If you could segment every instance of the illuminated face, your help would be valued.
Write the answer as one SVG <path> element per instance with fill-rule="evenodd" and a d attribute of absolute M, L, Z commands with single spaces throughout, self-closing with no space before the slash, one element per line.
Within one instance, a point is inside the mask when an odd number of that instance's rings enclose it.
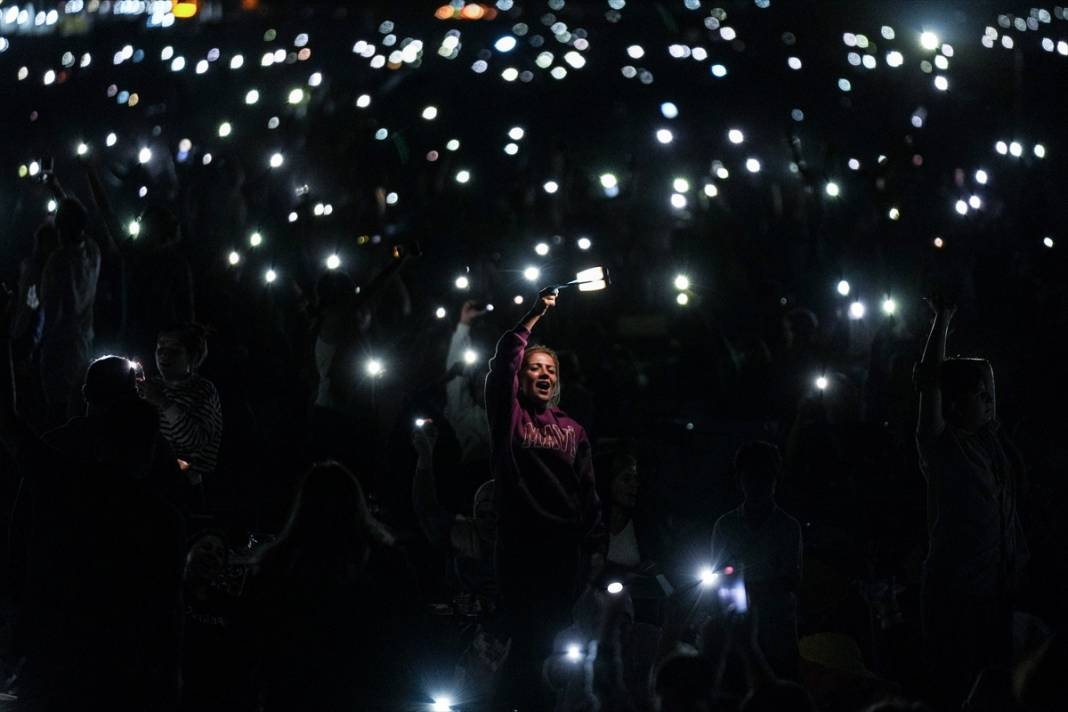
<path fill-rule="evenodd" d="M 553 357 L 545 352 L 537 351 L 526 355 L 520 375 L 519 391 L 532 403 L 539 408 L 547 407 L 552 399 L 556 392 L 558 380 L 557 365 Z"/>
<path fill-rule="evenodd" d="M 159 336 L 156 349 L 156 364 L 159 372 L 164 379 L 168 381 L 184 379 L 192 373 L 192 360 L 188 350 L 176 335 L 164 333 Z"/>

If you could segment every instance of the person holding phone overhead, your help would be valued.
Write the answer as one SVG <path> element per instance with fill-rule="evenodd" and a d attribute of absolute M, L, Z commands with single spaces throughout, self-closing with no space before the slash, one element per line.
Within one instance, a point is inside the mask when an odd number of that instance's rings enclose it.
<path fill-rule="evenodd" d="M 496 567 L 503 607 L 511 640 L 511 650 L 501 674 L 495 708 L 542 709 L 551 707 L 551 698 L 539 675 L 542 660 L 551 653 L 554 633 L 568 625 L 570 610 L 581 589 L 590 556 L 606 549 L 594 476 L 590 443 L 582 426 L 559 409 L 560 382 L 559 359 L 547 346 L 529 346 L 531 331 L 556 304 L 558 290 L 551 288 L 543 290 L 523 320 L 499 339 L 486 381 L 486 404 L 490 426 L 492 468 L 496 484 L 495 500 L 498 513 Z"/>

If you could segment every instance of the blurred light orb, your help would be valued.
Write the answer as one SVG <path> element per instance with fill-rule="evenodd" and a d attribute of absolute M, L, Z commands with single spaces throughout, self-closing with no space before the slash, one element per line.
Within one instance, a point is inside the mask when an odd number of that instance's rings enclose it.
<path fill-rule="evenodd" d="M 544 242 L 540 242 L 535 245 L 534 250 L 538 256 L 546 256 L 550 253 L 550 248 L 548 244 Z"/>
<path fill-rule="evenodd" d="M 936 76 L 933 83 L 935 88 L 940 91 L 947 91 L 949 86 L 947 78 L 941 75 Z"/>
<path fill-rule="evenodd" d="M 365 367 L 368 375 L 372 377 L 377 377 L 383 374 L 385 370 L 383 363 L 378 359 L 373 358 L 368 360 Z M 447 709 L 451 702 L 445 705 L 444 709 Z M 437 702 L 435 702 L 435 708 L 437 708 Z"/>
<path fill-rule="evenodd" d="M 245 103 L 248 105 L 253 105 L 258 102 L 260 97 L 260 93 L 256 89 L 252 89 L 247 92 L 245 96 Z"/>
<path fill-rule="evenodd" d="M 821 391 L 826 390 L 829 384 L 828 379 L 824 376 L 821 375 L 815 379 L 815 385 L 817 389 Z"/>
<path fill-rule="evenodd" d="M 888 219 L 895 221 L 900 218 L 900 210 L 896 207 L 891 207 L 888 212 Z"/>
<path fill-rule="evenodd" d="M 235 70 L 241 68 L 244 63 L 244 59 L 241 54 L 237 54 L 231 58 L 229 66 L 231 70 Z"/>
<path fill-rule="evenodd" d="M 789 68 L 796 71 L 801 69 L 803 65 L 801 59 L 795 56 L 788 57 L 787 63 Z"/>
<path fill-rule="evenodd" d="M 291 211 L 287 217 L 289 223 L 293 223 L 297 222 L 299 218 L 299 214 L 295 211 Z"/>
<path fill-rule="evenodd" d="M 447 311 L 444 306 L 439 306 L 435 311 L 435 317 L 439 319 L 443 319 L 447 316 Z"/>
<path fill-rule="evenodd" d="M 618 187 L 618 179 L 613 173 L 603 173 L 599 178 L 600 183 L 603 188 L 607 190 Z"/>
<path fill-rule="evenodd" d="M 904 58 L 901 52 L 895 50 L 887 53 L 886 60 L 887 65 L 893 68 L 901 67 L 904 62 Z"/>
<path fill-rule="evenodd" d="M 851 286 L 849 282 L 843 279 L 838 282 L 836 286 L 837 293 L 843 296 L 848 296 L 851 290 Z"/>
<path fill-rule="evenodd" d="M 303 89 L 299 88 L 295 88 L 290 91 L 288 95 L 287 100 L 289 104 L 294 105 L 301 103 L 304 99 L 304 93 Z"/>
<path fill-rule="evenodd" d="M 1035 144 L 1033 148 L 1033 152 L 1034 156 L 1040 159 L 1045 158 L 1046 154 L 1046 150 L 1043 144 Z"/>
<path fill-rule="evenodd" d="M 130 236 L 135 238 L 139 235 L 140 229 L 140 223 L 136 220 L 132 220 L 128 225 L 128 232 Z"/>
<path fill-rule="evenodd" d="M 983 185 L 987 184 L 988 180 L 988 175 L 986 171 L 982 169 L 977 169 L 974 176 L 976 182 Z"/>
<path fill-rule="evenodd" d="M 844 78 L 840 78 L 837 84 L 839 89 L 843 92 L 847 92 L 851 91 L 852 87 L 851 83 L 848 79 Z"/>
<path fill-rule="evenodd" d="M 591 249 L 592 243 L 590 239 L 586 237 L 582 237 L 577 240 L 576 245 L 579 249 L 585 251 Z"/>
<path fill-rule="evenodd" d="M 515 37 L 511 35 L 505 35 L 501 37 L 494 43 L 494 47 L 498 52 L 505 53 L 509 52 L 516 47 L 517 41 Z"/>
<path fill-rule="evenodd" d="M 705 567 L 700 570 L 698 577 L 701 584 L 706 587 L 714 585 L 718 581 L 719 575 L 710 567 Z"/>
<path fill-rule="evenodd" d="M 523 139 L 525 135 L 525 130 L 521 127 L 515 126 L 510 128 L 508 132 L 508 137 L 514 141 L 519 141 Z"/>
<path fill-rule="evenodd" d="M 469 288 L 470 282 L 468 277 L 464 275 L 460 275 L 455 279 L 454 284 L 455 288 L 461 290 L 465 290 Z"/>
<path fill-rule="evenodd" d="M 218 134 L 220 138 L 225 138 L 231 135 L 232 131 L 232 125 L 228 122 L 222 122 L 219 126 L 218 130 Z"/>
<path fill-rule="evenodd" d="M 715 198 L 718 194 L 718 188 L 714 184 L 710 183 L 706 183 L 703 190 L 705 195 L 709 198 Z"/>
<path fill-rule="evenodd" d="M 854 158 L 850 158 L 848 162 L 848 167 L 853 171 L 859 170 L 861 165 L 858 159 Z"/>
<path fill-rule="evenodd" d="M 675 192 L 682 193 L 688 192 L 690 189 L 690 184 L 688 180 L 684 178 L 675 178 L 672 183 Z"/>
<path fill-rule="evenodd" d="M 721 78 L 727 75 L 728 71 L 724 65 L 720 64 L 715 64 L 709 69 L 712 75 L 717 78 Z"/>
<path fill-rule="evenodd" d="M 862 319 L 865 315 L 866 311 L 865 305 L 860 301 L 855 301 L 850 304 L 848 313 L 850 318 L 854 320 Z"/>
<path fill-rule="evenodd" d="M 638 59 L 642 58 L 645 54 L 645 50 L 639 45 L 632 45 L 627 48 L 627 52 L 628 56 L 632 59 Z"/>
<path fill-rule="evenodd" d="M 471 349 L 466 349 L 463 354 L 463 360 L 466 365 L 472 365 L 478 361 L 478 353 Z"/>
<path fill-rule="evenodd" d="M 550 180 L 543 183 L 543 190 L 548 194 L 554 194 L 558 191 L 559 187 L 558 183 L 554 181 Z"/>
<path fill-rule="evenodd" d="M 998 154 L 1002 155 L 1006 155 L 1008 152 L 1008 145 L 1003 141 L 998 141 L 995 145 L 995 149 Z"/>
<path fill-rule="evenodd" d="M 897 309 L 897 305 L 895 300 L 887 296 L 883 301 L 881 306 L 884 314 L 891 316 L 895 314 Z"/>
<path fill-rule="evenodd" d="M 370 95 L 366 94 L 362 94 L 356 99 L 355 105 L 359 108 L 367 108 L 371 103 L 371 99 Z"/>
<path fill-rule="evenodd" d="M 455 178 L 456 182 L 461 184 L 465 184 L 470 181 L 471 175 L 468 170 L 461 170 L 456 173 Z"/>
<path fill-rule="evenodd" d="M 679 292 L 676 296 L 676 303 L 681 306 L 688 306 L 690 299 L 689 295 L 685 292 Z"/>
<path fill-rule="evenodd" d="M 670 144 L 674 138 L 673 133 L 669 129 L 664 128 L 656 130 L 655 136 L 657 141 L 662 144 Z"/>
<path fill-rule="evenodd" d="M 958 200 L 955 204 L 955 209 L 957 213 L 963 216 L 968 213 L 968 204 L 963 200 Z"/>
<path fill-rule="evenodd" d="M 146 164 L 151 161 L 152 157 L 152 150 L 146 147 L 140 149 L 138 156 L 138 162 L 141 164 Z"/>
<path fill-rule="evenodd" d="M 328 270 L 334 270 L 338 269 L 341 265 L 341 261 L 340 257 L 336 254 L 331 254 L 326 258 L 325 265 Z"/>
<path fill-rule="evenodd" d="M 272 154 L 269 160 L 269 164 L 271 168 L 276 169 L 280 167 L 284 164 L 284 157 L 281 153 L 275 152 L 277 153 Z"/>
<path fill-rule="evenodd" d="M 679 193 L 674 193 L 670 199 L 671 206 L 676 209 L 681 210 L 686 208 L 688 203 L 686 196 Z"/>
<path fill-rule="evenodd" d="M 253 232 L 250 236 L 249 240 L 251 247 L 257 247 L 261 245 L 263 241 L 262 235 L 258 232 Z"/>
<path fill-rule="evenodd" d="M 937 50 L 941 42 L 935 33 L 929 31 L 921 32 L 920 39 L 920 44 L 925 50 L 932 51 Z"/>
<path fill-rule="evenodd" d="M 533 266 L 529 266 L 523 270 L 523 275 L 524 279 L 531 282 L 535 282 L 539 279 L 541 274 L 539 268 Z"/>
<path fill-rule="evenodd" d="M 462 143 L 457 139 L 450 139 L 446 144 L 446 150 L 453 152 L 458 151 Z"/>
<path fill-rule="evenodd" d="M 933 241 L 934 247 L 941 249 L 944 245 L 944 240 L 940 237 L 935 237 Z"/>
<path fill-rule="evenodd" d="M 423 119 L 428 121 L 433 120 L 438 116 L 438 110 L 435 106 L 431 105 L 424 108 L 421 115 Z"/>
<path fill-rule="evenodd" d="M 1022 146 L 1019 142 L 1014 141 L 1009 144 L 1009 153 L 1014 157 L 1020 157 L 1023 151 Z"/>
<path fill-rule="evenodd" d="M 114 133 L 109 133 L 106 137 L 105 143 L 107 147 L 113 147 L 117 142 L 117 135 Z"/>
<path fill-rule="evenodd" d="M 76 149 L 76 153 L 78 156 L 82 156 L 86 155 L 89 151 L 89 146 L 83 142 L 82 142 L 77 145 Z"/>
<path fill-rule="evenodd" d="M 506 144 L 503 150 L 508 155 L 512 156 L 516 155 L 519 151 L 519 145 L 513 142 L 511 142 Z"/>
<path fill-rule="evenodd" d="M 829 181 L 825 186 L 825 192 L 828 196 L 833 197 L 838 197 L 840 193 L 840 189 L 837 183 L 833 181 Z"/>
<path fill-rule="evenodd" d="M 568 644 L 565 655 L 568 660 L 574 662 L 578 662 L 582 657 L 581 647 L 576 644 Z"/>
<path fill-rule="evenodd" d="M 674 119 L 679 115 L 679 111 L 677 107 L 674 103 L 669 101 L 670 102 L 663 102 L 660 106 L 661 115 L 668 119 Z"/>
<path fill-rule="evenodd" d="M 516 295 L 513 299 L 513 303 L 517 305 L 519 305 L 523 304 L 524 300 L 524 299 L 523 295 Z"/>
<path fill-rule="evenodd" d="M 973 195 L 968 199 L 968 203 L 971 208 L 977 210 L 982 207 L 982 202 L 981 198 L 977 195 Z"/>
<path fill-rule="evenodd" d="M 235 251 L 231 251 L 228 255 L 228 262 L 231 266 L 235 266 L 239 263 L 241 258 L 239 253 Z"/>
<path fill-rule="evenodd" d="M 265 281 L 269 284 L 273 283 L 277 280 L 277 275 L 276 271 L 272 269 L 268 269 L 265 273 Z"/>
<path fill-rule="evenodd" d="M 1045 247 L 1050 248 L 1054 247 L 1054 240 L 1048 236 L 1043 238 L 1043 243 Z"/>
<path fill-rule="evenodd" d="M 675 276 L 673 283 L 676 290 L 684 291 L 689 289 L 691 285 L 689 277 L 683 274 L 680 274 Z"/>
<path fill-rule="evenodd" d="M 761 168 L 761 164 L 759 160 L 755 158 L 750 158 L 746 160 L 746 168 L 749 172 L 754 173 L 760 172 Z"/>
<path fill-rule="evenodd" d="M 729 141 L 733 144 L 739 144 L 743 143 L 744 139 L 744 135 L 742 131 L 738 129 L 732 129 L 728 131 L 728 137 Z"/>

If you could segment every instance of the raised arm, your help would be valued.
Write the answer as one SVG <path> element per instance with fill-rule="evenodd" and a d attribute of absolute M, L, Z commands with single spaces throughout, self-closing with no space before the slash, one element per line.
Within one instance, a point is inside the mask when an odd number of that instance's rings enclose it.
<path fill-rule="evenodd" d="M 433 422 L 426 420 L 421 427 L 416 427 L 412 436 L 412 443 L 417 455 L 416 471 L 412 487 L 412 499 L 413 509 L 423 533 L 435 548 L 447 547 L 450 542 L 450 531 L 452 519 L 441 505 L 438 499 L 433 464 L 433 450 L 438 437 L 437 429 Z"/>
<path fill-rule="evenodd" d="M 915 369 L 914 377 L 920 394 L 919 415 L 916 433 L 918 437 L 936 437 L 946 428 L 942 410 L 942 397 L 940 383 L 941 366 L 945 359 L 947 338 L 950 323 L 956 311 L 956 306 L 948 305 L 939 297 L 927 300 L 934 314 L 934 318 L 921 360 Z"/>
<path fill-rule="evenodd" d="M 486 382 L 486 406 L 492 432 L 497 423 L 503 422 L 501 417 L 507 417 L 517 394 L 518 384 L 517 376 L 522 365 L 525 351 L 532 330 L 549 309 L 555 306 L 557 293 L 555 289 L 549 288 L 539 293 L 537 300 L 530 310 L 513 330 L 505 333 L 498 342 L 494 356 L 489 363 L 489 371 Z"/>
<path fill-rule="evenodd" d="M 114 256 L 121 254 L 122 247 L 125 243 L 116 217 L 112 209 L 106 190 L 95 166 L 90 159 L 85 159 L 82 164 L 84 168 L 94 203 L 100 213 L 104 227 L 105 241 L 103 246 L 109 255 Z"/>
<path fill-rule="evenodd" d="M 399 245 L 393 248 L 390 262 L 375 275 L 367 286 L 360 291 L 357 300 L 357 307 L 369 306 L 384 289 L 389 282 L 409 260 L 422 254 L 417 242 L 413 242 L 403 246 Z"/>

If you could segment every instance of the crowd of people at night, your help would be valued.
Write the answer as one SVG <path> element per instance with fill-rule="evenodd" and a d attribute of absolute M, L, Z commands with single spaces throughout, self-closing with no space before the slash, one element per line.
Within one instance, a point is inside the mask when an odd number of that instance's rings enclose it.
<path fill-rule="evenodd" d="M 629 2 L 502 2 L 441 3 L 386 21 L 387 3 L 213 9 L 210 22 L 159 28 L 101 22 L 82 37 L 0 35 L 0 91 L 11 81 L 0 172 L 0 710 L 174 712 L 324 710 L 639 712 L 1046 712 L 1065 704 L 1066 503 L 1061 330 L 1068 326 L 1068 282 L 1055 226 L 1065 175 L 1051 155 L 1063 109 L 1038 103 L 1024 76 L 1060 81 L 1065 71 L 1040 65 L 1019 44 L 1013 84 L 961 95 L 954 110 L 888 82 L 865 93 L 859 76 L 829 97 L 805 83 L 770 98 L 760 26 L 784 53 L 775 81 L 797 72 L 804 42 L 829 20 L 826 4 L 741 0 L 652 11 Z M 1009 98 L 1032 108 L 1033 156 L 1001 167 L 987 145 L 1000 120 L 981 110 Z M 642 55 L 669 44 L 722 61 L 702 81 L 738 83 L 731 109 Z M 570 75 L 513 80 L 476 67 L 504 56 L 522 70 L 517 44 L 571 47 Z M 1012 33 L 1015 16 L 974 19 L 959 12 L 941 28 L 958 49 L 932 46 L 938 72 L 967 59 L 988 21 Z M 31 87 L 15 69 L 71 46 L 69 73 Z M 374 64 L 352 42 L 397 44 L 398 52 L 422 36 L 427 55 Z M 871 21 L 881 50 L 896 46 L 874 3 L 859 3 L 851 22 Z M 181 53 L 206 56 L 204 72 L 175 68 Z M 994 158 L 957 157 L 974 137 Z M 912 128 L 888 128 L 897 101 Z M 859 125 L 829 130 L 845 114 Z M 117 109 L 109 84 L 128 96 Z"/>

